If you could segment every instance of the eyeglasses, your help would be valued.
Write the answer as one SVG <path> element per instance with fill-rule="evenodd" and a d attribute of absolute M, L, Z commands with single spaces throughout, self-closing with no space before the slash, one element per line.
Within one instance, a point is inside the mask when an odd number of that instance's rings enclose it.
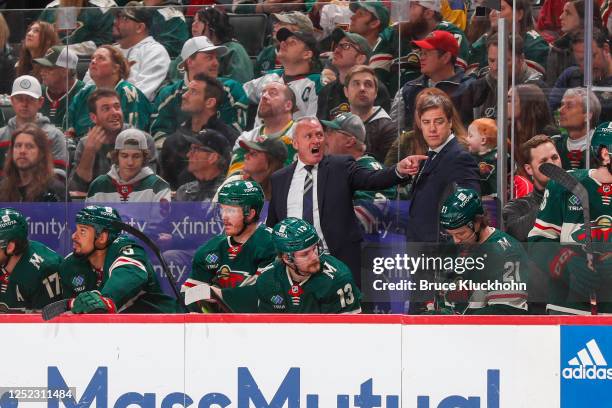
<path fill-rule="evenodd" d="M 345 51 L 351 49 L 351 48 L 355 50 L 356 52 L 361 53 L 363 52 L 359 49 L 359 48 L 352 44 L 348 42 L 343 42 L 345 43 L 340 43 L 336 44 L 336 48 L 338 48 L 338 47 Z"/>

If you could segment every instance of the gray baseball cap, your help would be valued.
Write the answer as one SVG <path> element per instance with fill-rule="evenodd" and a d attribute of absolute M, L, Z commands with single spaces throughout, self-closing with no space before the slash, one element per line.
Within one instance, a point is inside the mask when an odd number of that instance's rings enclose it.
<path fill-rule="evenodd" d="M 355 137 L 359 141 L 365 144 L 366 132 L 365 127 L 360 117 L 350 112 L 345 112 L 340 114 L 334 119 L 331 121 L 322 120 L 321 122 L 325 127 L 342 132 Z"/>
<path fill-rule="evenodd" d="M 49 49 L 43 57 L 34 59 L 33 62 L 34 62 L 47 67 L 61 67 L 73 70 L 77 68 L 78 61 L 78 57 L 76 53 L 75 53 L 66 46 L 54 46 Z"/>
<path fill-rule="evenodd" d="M 314 28 L 313 24 L 309 17 L 303 13 L 296 11 L 292 12 L 280 13 L 272 14 L 275 19 L 282 23 L 296 25 L 300 31 L 309 32 L 313 32 Z"/>
<path fill-rule="evenodd" d="M 134 128 L 126 129 L 119 133 L 115 141 L 115 150 L 129 149 L 140 150 L 148 150 L 148 147 L 146 135 L 143 131 Z"/>
<path fill-rule="evenodd" d="M 286 161 L 288 155 L 287 148 L 284 142 L 278 138 L 266 138 L 261 140 L 251 141 L 240 140 L 239 145 L 243 148 L 247 150 L 254 150 L 266 153 L 282 162 Z"/>

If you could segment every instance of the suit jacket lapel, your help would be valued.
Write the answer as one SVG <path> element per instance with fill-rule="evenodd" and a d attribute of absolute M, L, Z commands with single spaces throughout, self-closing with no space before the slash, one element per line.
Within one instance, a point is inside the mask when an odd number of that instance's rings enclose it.
<path fill-rule="evenodd" d="M 325 196 L 326 196 L 325 191 L 325 185 L 329 174 L 328 163 L 327 157 L 324 157 L 321 161 L 318 166 L 317 173 L 317 197 L 319 212 L 319 216 L 322 217 L 321 215 L 324 204 Z"/>
<path fill-rule="evenodd" d="M 281 220 L 287 217 L 287 201 L 291 183 L 296 169 L 297 161 L 290 165 L 290 169 L 287 176 L 283 178 L 283 182 L 282 189 L 283 193 L 280 195 L 284 198 L 284 202 L 281 205 L 282 212 L 282 216 Z"/>
<path fill-rule="evenodd" d="M 452 149 L 453 149 L 455 145 L 457 142 L 456 137 L 455 137 L 447 143 L 444 147 L 434 158 L 426 170 L 426 173 L 430 173 L 444 160 L 444 156 Z"/>

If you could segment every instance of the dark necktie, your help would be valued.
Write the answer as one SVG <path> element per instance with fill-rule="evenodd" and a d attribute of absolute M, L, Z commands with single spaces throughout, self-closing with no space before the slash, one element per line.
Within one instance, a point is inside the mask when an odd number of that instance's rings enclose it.
<path fill-rule="evenodd" d="M 305 165 L 306 175 L 304 183 L 303 196 L 303 211 L 302 218 L 306 221 L 312 225 L 314 225 L 313 220 L 313 178 L 312 173 L 313 165 Z"/>
<path fill-rule="evenodd" d="M 414 183 L 416 186 L 416 184 L 428 166 L 430 166 L 432 161 L 437 153 L 438 152 L 432 151 L 434 150 L 429 150 L 427 153 L 427 159 L 424 163 L 420 170 L 416 179 Z"/>

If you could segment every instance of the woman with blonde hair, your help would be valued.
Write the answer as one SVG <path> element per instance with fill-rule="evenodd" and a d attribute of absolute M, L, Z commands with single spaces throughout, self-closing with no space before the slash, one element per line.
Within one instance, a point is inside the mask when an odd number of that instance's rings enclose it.
<path fill-rule="evenodd" d="M 87 99 L 98 88 L 114 89 L 119 95 L 124 120 L 124 124 L 143 130 L 147 130 L 150 116 L 153 110 L 151 104 L 143 93 L 135 86 L 128 81 L 130 70 L 129 62 L 118 49 L 110 45 L 102 45 L 93 54 L 89 67 L 89 71 L 93 84 L 85 87 L 75 95 L 69 107 L 68 124 L 69 129 L 67 133 L 71 136 L 76 137 L 84 136 L 93 124 L 88 108 Z"/>
<path fill-rule="evenodd" d="M 33 21 L 27 29 L 23 42 L 22 40 L 20 55 L 16 65 L 16 72 L 17 76 L 26 75 L 31 75 L 36 77 L 39 81 L 42 79 L 40 73 L 40 66 L 32 63 L 33 59 L 43 57 L 51 47 L 61 43 L 53 25 L 42 21 Z"/>
<path fill-rule="evenodd" d="M 428 149 L 421 130 L 417 125 L 414 129 L 407 132 L 403 132 L 392 144 L 387 153 L 384 163 L 387 166 L 394 165 L 406 156 L 413 155 L 425 155 Z M 415 102 L 414 123 L 417 123 L 417 112 L 419 112 L 427 96 L 438 96 L 442 98 L 451 99 L 444 91 L 433 87 L 427 88 L 418 93 Z M 467 146 L 467 133 L 457 109 L 453 106 L 452 109 L 452 130 L 454 135 L 463 146 Z"/>

